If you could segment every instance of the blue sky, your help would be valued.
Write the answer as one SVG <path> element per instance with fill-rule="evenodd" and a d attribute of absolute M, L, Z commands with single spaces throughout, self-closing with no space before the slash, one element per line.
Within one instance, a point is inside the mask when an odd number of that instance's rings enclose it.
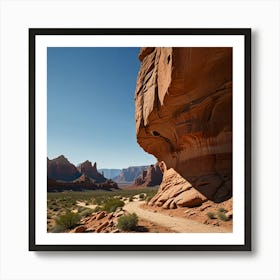
<path fill-rule="evenodd" d="M 86 160 L 97 162 L 98 168 L 125 168 L 129 166 L 151 164 L 157 162 L 154 157 L 146 153 L 136 142 L 134 112 L 134 94 L 137 76 L 140 65 L 138 58 L 139 48 L 48 48 L 47 59 L 47 109 L 48 157 L 51 159 L 62 154 L 66 156 L 72 163 L 77 164 Z"/>

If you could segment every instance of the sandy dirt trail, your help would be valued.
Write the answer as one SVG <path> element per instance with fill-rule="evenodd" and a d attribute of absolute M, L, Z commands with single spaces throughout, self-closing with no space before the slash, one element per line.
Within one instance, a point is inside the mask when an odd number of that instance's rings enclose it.
<path fill-rule="evenodd" d="M 131 213 L 136 213 L 139 218 L 147 220 L 164 227 L 168 228 L 174 232 L 187 233 L 222 233 L 229 232 L 224 229 L 211 225 L 206 225 L 186 218 L 172 217 L 160 213 L 148 211 L 140 208 L 141 203 L 142 204 L 146 202 L 128 202 L 123 208 L 127 211 Z"/>

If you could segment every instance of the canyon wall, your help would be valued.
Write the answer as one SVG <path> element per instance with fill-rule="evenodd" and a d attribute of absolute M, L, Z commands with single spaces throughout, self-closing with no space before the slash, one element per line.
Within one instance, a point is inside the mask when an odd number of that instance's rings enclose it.
<path fill-rule="evenodd" d="M 137 186 L 149 187 L 156 186 L 160 185 L 162 182 L 163 174 L 161 170 L 161 164 L 159 163 L 155 163 L 157 164 L 151 165 L 145 170 L 143 170 L 142 175 L 135 179 L 134 184 Z"/>
<path fill-rule="evenodd" d="M 174 208 L 186 205 L 194 206 L 208 199 L 218 203 L 232 197 L 232 48 L 222 47 L 161 48 L 147 47 L 140 50 L 139 58 L 141 65 L 137 80 L 135 95 L 135 114 L 137 141 L 144 150 L 153 155 L 164 164 L 164 170 L 163 181 L 157 195 L 150 203 Z M 165 198 L 159 199 L 165 194 Z M 179 199 L 174 199 L 179 195 Z"/>

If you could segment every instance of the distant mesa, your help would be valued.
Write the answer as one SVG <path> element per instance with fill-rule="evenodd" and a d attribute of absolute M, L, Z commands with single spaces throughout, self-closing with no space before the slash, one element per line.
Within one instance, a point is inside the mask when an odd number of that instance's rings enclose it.
<path fill-rule="evenodd" d="M 81 176 L 81 174 L 73 164 L 69 162 L 67 158 L 62 155 L 58 157 L 51 160 L 47 158 L 47 174 L 48 178 L 55 180 L 61 181 L 65 181 L 67 182 L 72 181 L 76 179 Z"/>
<path fill-rule="evenodd" d="M 86 161 L 80 164 L 77 168 L 77 169 L 81 174 L 85 174 L 88 177 L 95 180 L 95 182 L 102 183 L 106 181 L 107 179 L 101 174 L 97 171 L 97 163 L 92 164 L 90 161 L 86 160 Z"/>
<path fill-rule="evenodd" d="M 47 167 L 48 187 L 48 191 L 78 190 L 87 190 L 104 188 L 108 189 L 113 188 L 118 188 L 118 186 L 115 182 L 110 179 L 105 178 L 104 176 L 97 171 L 97 164 L 95 163 L 93 164 L 88 160 L 82 163 L 77 167 L 68 161 L 68 159 L 62 155 L 58 157 L 51 160 L 47 157 Z"/>
<path fill-rule="evenodd" d="M 141 176 L 143 171 L 147 169 L 148 166 L 132 166 L 121 170 L 120 174 L 112 179 L 114 180 L 114 181 L 121 184 L 129 184 L 134 183 L 135 179 L 140 176 Z"/>
<path fill-rule="evenodd" d="M 73 181 L 75 183 L 92 183 L 92 181 L 86 174 L 82 174 L 81 176 Z"/>
<path fill-rule="evenodd" d="M 122 169 L 103 169 L 97 170 L 97 162 L 93 163 L 87 160 L 77 166 L 77 167 L 73 164 L 63 155 L 59 156 L 59 157 L 52 159 L 47 158 L 48 191 L 81 190 L 107 189 L 116 188 L 120 185 L 124 186 L 129 185 L 133 187 L 147 187 L 160 185 L 163 176 L 160 167 L 159 163 L 148 166 L 132 166 Z M 117 173 L 117 176 L 111 176 Z M 108 173 L 110 176 L 106 176 Z"/>
<path fill-rule="evenodd" d="M 102 174 L 103 176 L 107 178 L 112 179 L 116 177 L 121 174 L 122 169 L 111 169 L 105 168 L 103 169 L 98 169 L 98 172 Z"/>
<path fill-rule="evenodd" d="M 162 181 L 163 175 L 161 168 L 161 164 L 159 163 L 154 164 L 156 165 L 150 165 L 147 169 L 142 171 L 142 175 L 135 179 L 134 183 L 136 186 L 140 186 L 150 187 L 160 185 Z"/>

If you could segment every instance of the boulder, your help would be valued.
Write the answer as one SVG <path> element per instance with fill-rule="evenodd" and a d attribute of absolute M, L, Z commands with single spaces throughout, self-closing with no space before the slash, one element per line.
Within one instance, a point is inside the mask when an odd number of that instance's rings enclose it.
<path fill-rule="evenodd" d="M 160 206 L 166 209 L 174 209 L 178 207 L 192 207 L 201 205 L 201 204 L 208 199 L 202 194 L 194 188 L 193 189 L 192 185 L 181 176 L 172 168 L 164 170 L 163 180 L 157 193 L 149 202 L 149 205 L 153 205 Z"/>
<path fill-rule="evenodd" d="M 86 231 L 88 229 L 84 226 L 80 226 L 76 227 L 73 231 L 75 233 L 81 233 Z"/>
<path fill-rule="evenodd" d="M 105 222 L 101 224 L 101 225 L 97 227 L 95 231 L 96 233 L 100 233 L 105 227 L 109 225 L 109 223 L 110 222 L 106 221 Z"/>
<path fill-rule="evenodd" d="M 225 216 L 229 219 L 231 219 L 233 216 L 233 211 L 231 210 L 227 212 L 226 211 Z"/>
<path fill-rule="evenodd" d="M 99 220 L 105 217 L 106 215 L 107 214 L 103 211 L 99 213 L 96 215 L 96 220 Z"/>

